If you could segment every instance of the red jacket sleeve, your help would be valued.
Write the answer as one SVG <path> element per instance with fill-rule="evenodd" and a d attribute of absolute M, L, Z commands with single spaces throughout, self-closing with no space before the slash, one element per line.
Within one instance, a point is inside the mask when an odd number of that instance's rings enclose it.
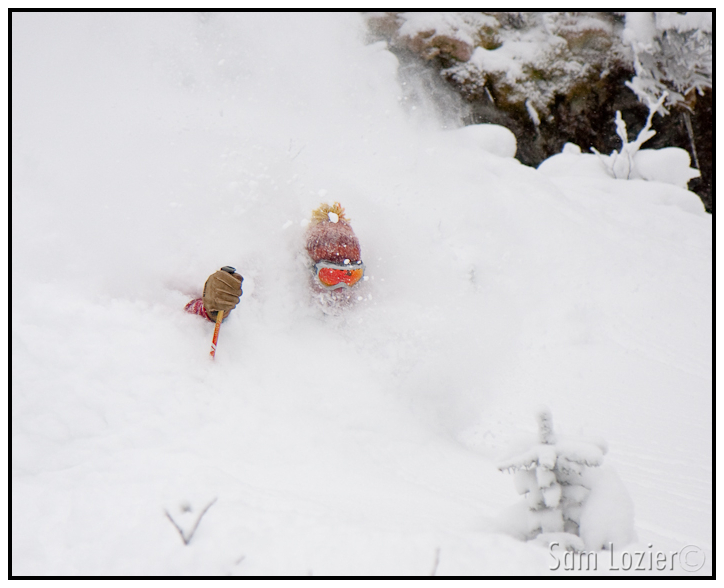
<path fill-rule="evenodd" d="M 203 305 L 202 298 L 198 298 L 191 301 L 185 306 L 185 310 L 190 313 L 198 315 L 208 320 L 212 320 L 208 315 Z"/>

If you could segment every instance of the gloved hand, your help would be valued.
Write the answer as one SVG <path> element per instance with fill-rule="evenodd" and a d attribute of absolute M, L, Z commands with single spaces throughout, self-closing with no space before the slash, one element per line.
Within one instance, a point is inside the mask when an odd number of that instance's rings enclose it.
<path fill-rule="evenodd" d="M 210 276 L 206 281 L 202 297 L 204 307 L 208 315 L 212 320 L 216 320 L 217 314 L 220 310 L 224 311 L 224 316 L 234 309 L 239 302 L 242 294 L 242 287 L 243 277 L 236 273 L 230 273 L 226 271 L 220 270 Z"/>

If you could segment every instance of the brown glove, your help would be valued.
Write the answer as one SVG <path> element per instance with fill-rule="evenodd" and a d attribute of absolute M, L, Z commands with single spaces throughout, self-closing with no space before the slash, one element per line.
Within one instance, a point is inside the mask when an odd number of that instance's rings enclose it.
<path fill-rule="evenodd" d="M 241 286 L 243 281 L 243 277 L 236 273 L 230 273 L 226 271 L 219 270 L 210 276 L 207 280 L 205 284 L 202 298 L 204 307 L 208 315 L 212 320 L 216 320 L 218 311 L 223 310 L 225 317 L 239 303 L 242 292 Z"/>

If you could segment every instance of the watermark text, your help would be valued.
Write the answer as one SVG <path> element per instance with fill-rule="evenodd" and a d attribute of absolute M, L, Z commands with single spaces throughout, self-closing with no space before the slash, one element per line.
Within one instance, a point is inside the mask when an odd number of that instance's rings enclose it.
<path fill-rule="evenodd" d="M 670 551 L 652 550 L 653 545 L 649 544 L 646 550 L 631 550 L 616 552 L 613 543 L 609 543 L 607 549 L 603 551 L 563 551 L 559 542 L 552 542 L 549 547 L 552 560 L 549 570 L 576 571 L 625 571 L 667 571 L 694 572 L 698 571 L 705 565 L 706 555 L 703 549 L 695 545 L 688 545 L 676 551 Z"/>

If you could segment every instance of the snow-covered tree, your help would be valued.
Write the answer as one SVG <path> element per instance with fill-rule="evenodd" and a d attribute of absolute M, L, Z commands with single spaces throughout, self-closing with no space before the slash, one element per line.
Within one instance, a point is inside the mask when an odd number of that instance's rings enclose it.
<path fill-rule="evenodd" d="M 703 93 L 704 89 L 712 87 L 712 12 L 628 12 L 626 16 L 626 23 L 623 38 L 632 47 L 636 76 L 626 85 L 633 90 L 642 102 L 648 102 L 652 96 L 655 100 L 667 93 L 666 102 L 659 107 L 662 114 L 669 111 L 664 107 L 678 104 L 688 108 L 687 99 L 693 91 Z"/>
<path fill-rule="evenodd" d="M 622 39 L 632 47 L 635 72 L 634 78 L 626 84 L 642 102 L 650 103 L 663 97 L 667 98 L 659 106 L 659 113 L 667 114 L 672 106 L 682 107 L 682 113 L 696 168 L 700 167 L 695 138 L 690 115 L 697 94 L 702 95 L 704 90 L 712 88 L 713 78 L 712 12 L 632 12 L 626 14 L 626 24 Z"/>
<path fill-rule="evenodd" d="M 579 536 L 582 507 L 590 491 L 585 479 L 584 472 L 586 468 L 600 466 L 607 449 L 606 443 L 571 439 L 559 440 L 553 430 L 552 417 L 549 408 L 541 407 L 537 412 L 538 427 L 538 442 L 527 450 L 499 464 L 498 470 L 514 472 L 516 488 L 519 494 L 525 495 L 528 512 L 525 534 L 527 539 L 532 539 L 541 534 L 564 533 Z M 581 545 L 573 541 L 573 545 Z"/>

